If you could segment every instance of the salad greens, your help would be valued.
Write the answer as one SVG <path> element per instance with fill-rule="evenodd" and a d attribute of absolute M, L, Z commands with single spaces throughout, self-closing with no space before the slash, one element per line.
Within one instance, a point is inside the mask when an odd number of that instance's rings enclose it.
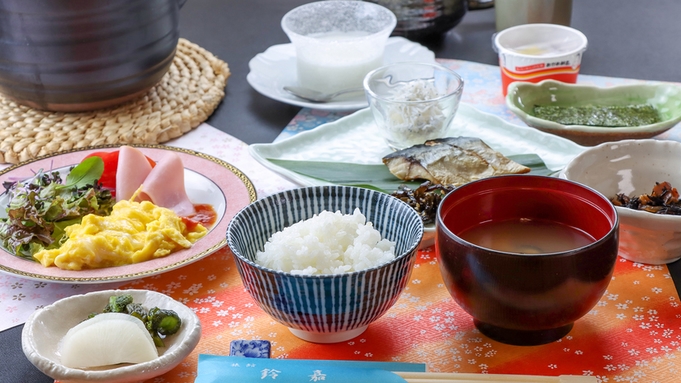
<path fill-rule="evenodd" d="M 86 159 L 70 170 L 63 184 L 59 171 L 44 172 L 41 168 L 34 177 L 21 181 L 3 183 L 9 199 L 6 209 L 7 217 L 0 220 L 0 244 L 18 256 L 32 260 L 34 254 L 43 249 L 58 248 L 67 238 L 64 231 L 67 226 L 80 222 L 83 216 L 88 214 L 109 215 L 115 202 L 109 190 L 104 188 L 97 182 L 103 171 L 103 160 L 97 156 Z"/>
<path fill-rule="evenodd" d="M 72 169 L 67 176 L 66 180 L 66 184 L 55 186 L 59 189 L 78 188 L 86 187 L 89 185 L 95 185 L 95 182 L 102 176 L 104 169 L 104 161 L 99 157 L 90 157 L 85 159 L 78 165 Z"/>

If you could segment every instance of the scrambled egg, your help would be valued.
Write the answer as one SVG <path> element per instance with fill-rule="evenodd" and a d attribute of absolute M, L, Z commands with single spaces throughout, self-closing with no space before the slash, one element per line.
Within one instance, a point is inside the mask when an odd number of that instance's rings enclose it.
<path fill-rule="evenodd" d="M 45 267 L 55 265 L 61 269 L 76 270 L 117 266 L 142 262 L 155 258 L 164 257 L 176 250 L 188 248 L 207 233 L 207 229 L 199 224 L 189 230 L 183 220 L 172 210 L 157 206 L 148 201 L 138 202 L 123 200 L 114 205 L 112 213 L 108 216 L 86 215 L 81 223 L 68 226 L 65 230 L 68 239 L 60 248 L 38 252 L 33 256 Z"/>

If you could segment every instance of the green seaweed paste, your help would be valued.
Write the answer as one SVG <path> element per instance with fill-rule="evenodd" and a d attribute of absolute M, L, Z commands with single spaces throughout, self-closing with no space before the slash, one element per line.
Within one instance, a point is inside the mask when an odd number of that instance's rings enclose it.
<path fill-rule="evenodd" d="M 658 111 L 654 106 L 647 104 L 641 104 L 637 105 L 607 106 L 556 106 L 552 105 L 546 106 L 542 106 L 536 105 L 533 110 L 535 116 L 539 118 L 556 122 L 565 125 L 579 125 L 613 127 L 626 127 L 653 124 L 661 121 Z"/>

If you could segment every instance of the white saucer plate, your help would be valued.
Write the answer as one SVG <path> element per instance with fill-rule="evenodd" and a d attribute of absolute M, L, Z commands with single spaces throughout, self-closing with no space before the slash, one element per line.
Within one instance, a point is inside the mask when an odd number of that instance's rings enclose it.
<path fill-rule="evenodd" d="M 258 92 L 265 96 L 284 103 L 304 107 L 321 110 L 348 111 L 361 109 L 368 106 L 365 96 L 361 93 L 345 96 L 334 101 L 326 103 L 313 103 L 298 98 L 284 91 L 283 87 L 297 85 L 296 62 L 296 52 L 292 43 L 271 46 L 266 51 L 255 56 L 249 63 L 250 72 L 247 76 L 248 83 Z M 424 46 L 401 37 L 390 37 L 387 42 L 384 57 L 384 64 L 399 62 L 424 62 L 435 63 L 435 54 Z"/>

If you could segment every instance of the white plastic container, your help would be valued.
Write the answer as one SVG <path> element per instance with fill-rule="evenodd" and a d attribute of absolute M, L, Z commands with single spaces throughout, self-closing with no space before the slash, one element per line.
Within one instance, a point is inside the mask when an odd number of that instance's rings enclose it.
<path fill-rule="evenodd" d="M 587 47 L 588 41 L 585 35 L 576 29 L 561 25 L 536 23 L 521 25 L 505 29 L 494 36 L 493 45 L 499 56 L 499 63 L 501 74 L 503 95 L 506 96 L 508 85 L 514 81 L 537 82 L 549 79 L 569 83 L 576 83 L 581 64 L 582 56 Z"/>

